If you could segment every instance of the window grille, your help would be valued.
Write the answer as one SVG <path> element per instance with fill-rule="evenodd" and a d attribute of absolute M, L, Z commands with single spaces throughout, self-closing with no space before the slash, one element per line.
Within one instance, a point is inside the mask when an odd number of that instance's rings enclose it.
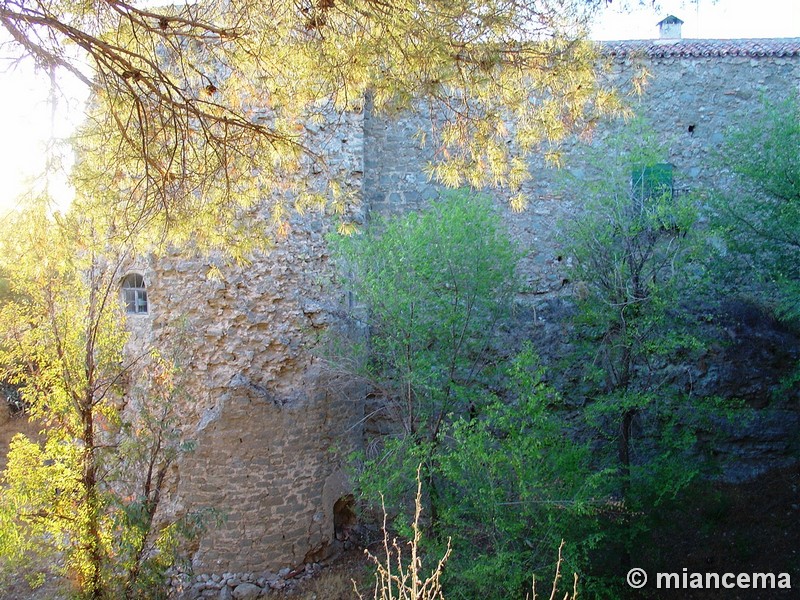
<path fill-rule="evenodd" d="M 128 274 L 123 280 L 122 285 L 122 297 L 126 313 L 131 314 L 146 314 L 148 311 L 147 291 L 143 277 L 139 274 Z"/>

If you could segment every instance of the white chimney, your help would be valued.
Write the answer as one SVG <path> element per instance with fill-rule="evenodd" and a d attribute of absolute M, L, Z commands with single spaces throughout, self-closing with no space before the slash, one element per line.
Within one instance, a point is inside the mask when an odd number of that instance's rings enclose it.
<path fill-rule="evenodd" d="M 659 31 L 659 38 L 663 40 L 681 40 L 681 26 L 684 22 L 680 19 L 672 15 L 669 15 L 658 23 Z"/>

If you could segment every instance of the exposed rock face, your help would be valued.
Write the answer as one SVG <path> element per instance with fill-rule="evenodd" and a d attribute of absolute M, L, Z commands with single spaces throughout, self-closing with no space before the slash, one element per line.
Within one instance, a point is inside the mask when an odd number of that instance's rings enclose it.
<path fill-rule="evenodd" d="M 221 279 L 206 279 L 209 263 L 178 252 L 137 265 L 147 284 L 150 313 L 129 318 L 134 347 L 162 346 L 180 338 L 186 349 L 189 397 L 185 398 L 183 433 L 198 445 L 179 465 L 179 482 L 172 498 L 176 511 L 212 507 L 226 518 L 220 527 L 212 527 L 193 550 L 196 573 L 275 573 L 323 552 L 334 543 L 334 504 L 348 493 L 346 479 L 341 473 L 342 456 L 361 441 L 364 393 L 356 383 L 328 374 L 314 351 L 318 334 L 336 326 L 341 297 L 327 282 L 332 278 L 324 238 L 331 221 L 313 216 L 293 223 L 293 232 L 270 253 L 256 258 L 249 267 L 221 267 Z M 757 55 L 705 53 L 688 42 L 677 42 L 672 48 L 687 48 L 686 52 L 620 53 L 615 68 L 622 81 L 642 61 L 653 74 L 649 89 L 634 102 L 668 141 L 672 163 L 683 178 L 675 182 L 678 187 L 695 189 L 727 181 L 711 159 L 734 115 L 759 108 L 762 94 L 783 98 L 800 83 L 800 40 L 789 47 Z M 417 117 L 386 118 L 367 113 L 348 116 L 318 128 L 351 189 L 360 190 L 365 209 L 382 215 L 416 209 L 437 196 L 439 190 L 422 172 L 431 150 L 419 148 L 413 136 L 426 123 Z M 581 199 L 564 197 L 554 171 L 535 161 L 533 179 L 524 187 L 532 202 L 527 211 L 517 215 L 507 210 L 502 191 L 494 192 L 512 234 L 525 253 L 520 269 L 525 288 L 519 299 L 523 314 L 530 315 L 529 327 L 545 329 L 550 339 L 559 339 L 564 324 L 544 308 L 571 288 L 566 276 L 569 259 L 558 243 L 559 221 L 579 208 Z M 197 582 L 196 596 L 244 598 L 270 586 L 231 577 Z M 750 382 L 733 380 L 742 373 L 734 358 L 748 355 L 731 347 L 719 362 L 719 379 L 745 390 Z M 565 163 L 580 177 L 583 148 L 576 140 L 565 147 Z M 599 145 L 619 124 L 599 127 L 593 142 Z M 796 417 L 797 405 L 782 407 Z M 790 417 L 776 414 L 776 419 L 789 424 Z"/>
<path fill-rule="evenodd" d="M 725 426 L 723 439 L 715 448 L 723 458 L 723 476 L 727 481 L 738 482 L 751 480 L 772 468 L 790 465 L 798 461 L 800 448 L 800 388 L 786 384 L 787 378 L 800 364 L 800 332 L 791 330 L 754 305 L 744 302 L 728 302 L 719 321 L 728 339 L 722 341 L 722 347 L 717 355 L 710 354 L 701 374 L 704 389 L 724 398 L 738 398 L 754 409 L 752 417 Z"/>
<path fill-rule="evenodd" d="M 735 483 L 751 480 L 770 470 L 797 463 L 800 451 L 800 388 L 785 385 L 787 378 L 800 364 L 800 332 L 790 329 L 751 303 L 730 300 L 696 333 L 709 344 L 703 354 L 681 363 L 661 365 L 658 379 L 692 397 L 716 397 L 743 405 L 753 411 L 742 411 L 742 417 L 732 422 L 720 422 L 713 440 L 703 440 L 704 448 L 713 453 L 721 469 L 720 478 Z M 510 341 L 518 346 L 525 340 L 533 341 L 545 364 L 553 366 L 549 375 L 557 387 L 564 385 L 574 390 L 580 371 L 563 370 L 561 361 L 570 354 L 571 322 L 575 308 L 568 297 L 545 300 L 534 310 L 520 308 L 517 313 L 519 326 L 514 329 Z M 590 400 L 578 394 L 564 399 L 568 410 L 578 413 Z"/>
<path fill-rule="evenodd" d="M 770 404 L 782 406 L 787 406 L 800 400 L 800 390 L 794 389 L 781 390 L 783 380 L 800 362 L 800 334 L 780 322 L 759 307 L 744 301 L 729 301 L 723 306 L 720 324 L 727 338 L 721 351 L 722 359 L 716 375 L 718 393 L 726 397 L 739 397 L 755 408 L 762 408 Z"/>

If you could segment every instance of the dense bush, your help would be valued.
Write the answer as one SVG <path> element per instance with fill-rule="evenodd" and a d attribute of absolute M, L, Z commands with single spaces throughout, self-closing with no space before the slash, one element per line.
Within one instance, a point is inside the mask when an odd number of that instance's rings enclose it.
<path fill-rule="evenodd" d="M 739 271 L 751 278 L 750 292 L 776 298 L 775 305 L 787 319 L 798 315 L 800 197 L 797 152 L 800 140 L 796 99 L 731 135 L 727 146 L 731 169 L 752 192 L 723 203 L 716 235 L 703 220 L 704 198 L 675 188 L 668 154 L 645 125 L 635 121 L 590 160 L 571 190 L 584 209 L 563 225 L 564 239 L 575 281 L 569 350 L 554 377 L 547 379 L 532 350 L 502 348 L 497 328 L 511 313 L 516 253 L 489 201 L 461 192 L 417 213 L 377 223 L 359 237 L 338 240 L 334 253 L 357 303 L 352 317 L 362 320 L 370 332 L 360 359 L 377 391 L 395 411 L 396 432 L 383 438 L 378 453 L 357 457 L 355 479 L 365 501 L 377 503 L 382 496 L 400 531 L 411 537 L 416 468 L 421 467 L 425 519 L 419 541 L 423 550 L 441 556 L 450 547 L 448 566 L 438 577 L 448 598 L 523 598 L 531 574 L 545 575 L 549 555 L 562 537 L 567 539 L 566 568 L 580 573 L 588 596 L 618 596 L 633 554 L 654 559 L 660 551 L 653 533 L 668 531 L 660 516 L 703 485 L 689 485 L 716 468 L 706 449 L 725 420 L 749 415 L 734 401 L 698 395 L 682 376 L 681 365 L 691 365 L 707 353 L 715 324 L 706 309 L 727 291 L 718 265 L 707 259 L 713 246 L 751 268 Z"/>
<path fill-rule="evenodd" d="M 572 276 L 576 284 L 573 352 L 564 362 L 580 376 L 562 392 L 585 398 L 584 419 L 595 439 L 594 468 L 608 468 L 606 496 L 619 502 L 610 504 L 601 525 L 606 553 L 619 558 L 600 567 L 600 573 L 629 567 L 634 549 L 641 555 L 653 550 L 651 540 L 662 510 L 700 474 L 714 469 L 698 440 L 710 437 L 736 405 L 694 393 L 683 377 L 680 365 L 691 365 L 704 353 L 713 329 L 700 323 L 704 315 L 696 307 L 705 305 L 714 275 L 708 270 L 706 234 L 699 218 L 699 196 L 676 189 L 667 151 L 645 123 L 634 122 L 616 137 L 608 139 L 580 180 L 573 183 L 573 194 L 583 200 L 583 211 L 565 224 L 565 241 L 574 266 Z"/>
<path fill-rule="evenodd" d="M 736 193 L 722 188 L 715 203 L 717 228 L 725 242 L 724 261 L 734 267 L 726 273 L 732 285 L 744 289 L 775 309 L 783 316 L 792 319 L 800 318 L 800 97 L 796 94 L 780 103 L 765 102 L 761 113 L 743 117 L 738 128 L 729 132 L 719 157 L 721 165 L 736 176 Z"/>
<path fill-rule="evenodd" d="M 412 520 L 416 470 L 420 464 L 427 518 L 422 546 L 442 552 L 449 540 L 454 554 L 442 580 L 449 598 L 522 598 L 533 574 L 552 562 L 552 553 L 593 491 L 592 479 L 586 475 L 587 451 L 567 434 L 564 422 L 552 411 L 560 399 L 544 381 L 532 351 L 524 352 L 512 362 L 497 346 L 497 326 L 509 313 L 515 285 L 516 252 L 489 200 L 459 192 L 442 200 L 427 210 L 376 224 L 359 237 L 338 240 L 334 249 L 358 301 L 366 305 L 361 317 L 370 325 L 370 339 L 364 359 L 373 382 L 395 401 L 401 427 L 384 441 L 379 455 L 361 460 L 356 477 L 362 496 L 376 504 L 382 496 L 402 532 Z M 499 395 L 490 392 L 489 387 L 503 390 Z"/>

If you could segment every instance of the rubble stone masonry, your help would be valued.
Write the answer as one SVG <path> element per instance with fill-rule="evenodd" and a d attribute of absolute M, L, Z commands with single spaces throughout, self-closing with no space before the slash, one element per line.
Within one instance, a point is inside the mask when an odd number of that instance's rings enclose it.
<path fill-rule="evenodd" d="M 314 216 L 293 223 L 293 233 L 269 253 L 242 267 L 221 267 L 222 278 L 207 279 L 208 263 L 176 252 L 156 261 L 140 260 L 148 291 L 149 314 L 129 317 L 134 345 L 167 345 L 179 329 L 186 345 L 188 388 L 183 429 L 197 447 L 180 462 L 173 499 L 177 511 L 213 507 L 225 517 L 221 525 L 210 529 L 192 550 L 195 573 L 257 573 L 247 581 L 249 586 L 266 572 L 273 574 L 323 556 L 333 539 L 333 503 L 348 492 L 342 465 L 345 453 L 360 444 L 364 397 L 358 385 L 328 373 L 313 350 L 319 334 L 336 324 L 341 297 L 331 286 L 325 235 L 332 225 L 324 217 Z M 622 81 L 643 64 L 652 76 L 643 96 L 630 98 L 634 109 L 645 116 L 667 142 L 680 187 L 700 189 L 725 179 L 712 158 L 727 130 L 750 111 L 758 110 L 764 97 L 779 100 L 798 90 L 800 82 L 800 39 L 774 40 L 627 42 L 606 44 L 605 53 L 615 62 L 610 81 Z M 420 149 L 413 136 L 426 122 L 413 116 L 394 118 L 375 115 L 367 108 L 364 114 L 348 115 L 319 129 L 349 187 L 360 190 L 364 208 L 372 214 L 390 214 L 416 209 L 435 198 L 441 190 L 422 173 L 431 151 Z M 580 207 L 580 198 L 564 197 L 553 170 L 534 160 L 533 177 L 524 187 L 531 201 L 528 210 L 517 215 L 506 209 L 502 191 L 493 192 L 514 236 L 525 252 L 521 270 L 525 286 L 520 301 L 532 304 L 568 288 L 565 271 L 569 260 L 558 246 L 558 221 Z M 576 140 L 565 144 L 565 165 L 580 176 L 583 146 Z M 622 122 L 602 124 L 595 132 L 592 144 L 599 145 Z M 224 584 L 194 590 L 223 590 Z"/>

